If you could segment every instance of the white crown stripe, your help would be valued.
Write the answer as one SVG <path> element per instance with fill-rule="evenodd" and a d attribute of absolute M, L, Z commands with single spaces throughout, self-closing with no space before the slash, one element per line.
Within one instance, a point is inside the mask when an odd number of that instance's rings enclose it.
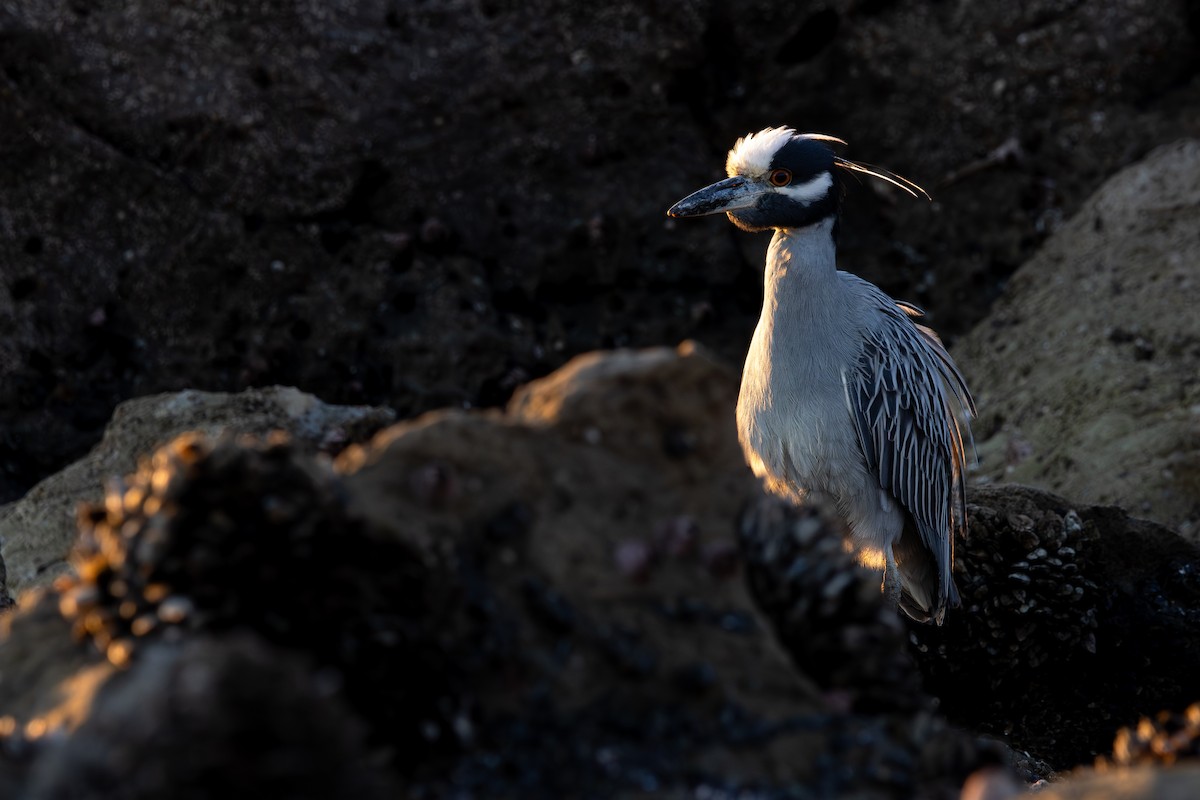
<path fill-rule="evenodd" d="M 769 170 L 772 159 L 776 152 L 792 138 L 808 139 L 846 145 L 844 140 L 830 135 L 813 133 L 798 133 L 791 127 L 784 126 L 775 128 L 767 128 L 755 133 L 751 133 L 737 140 L 727 157 L 726 170 L 728 176 L 761 177 Z"/>
<path fill-rule="evenodd" d="M 752 133 L 740 138 L 729 152 L 726 165 L 727 176 L 732 177 L 739 175 L 747 177 L 758 177 L 764 175 L 770 167 L 773 156 L 785 143 L 797 134 L 791 127 L 766 128 L 756 133 Z"/>

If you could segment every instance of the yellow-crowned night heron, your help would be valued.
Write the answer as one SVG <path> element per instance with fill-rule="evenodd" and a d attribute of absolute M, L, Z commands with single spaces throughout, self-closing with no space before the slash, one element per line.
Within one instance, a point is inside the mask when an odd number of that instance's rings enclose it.
<path fill-rule="evenodd" d="M 869 282 L 836 268 L 835 247 L 843 171 L 872 174 L 914 195 L 923 190 L 901 177 L 840 158 L 830 147 L 833 137 L 799 133 L 785 127 L 768 129 L 740 138 L 727 157 L 727 178 L 684 198 L 667 212 L 672 218 L 725 213 L 734 224 L 747 231 L 775 230 L 767 253 L 763 309 L 746 358 L 737 410 L 738 435 L 749 464 L 771 490 L 799 502 L 817 493 L 833 501 L 846 522 L 862 563 L 884 571 L 883 593 L 914 620 L 942 622 L 947 606 L 959 604 L 951 573 L 954 534 L 966 525 L 964 482 L 964 433 L 975 406 L 961 374 L 934 332 L 913 321 L 923 313 L 911 304 L 896 302 Z"/>

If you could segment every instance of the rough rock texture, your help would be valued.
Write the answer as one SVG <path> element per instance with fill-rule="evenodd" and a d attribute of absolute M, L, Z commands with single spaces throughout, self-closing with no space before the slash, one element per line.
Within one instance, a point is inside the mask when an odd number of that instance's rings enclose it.
<path fill-rule="evenodd" d="M 421 726 L 443 724 L 444 698 L 456 694 L 456 661 L 436 646 L 441 639 L 469 626 L 442 597 L 454 593 L 453 583 L 425 563 L 420 552 L 403 542 L 372 536 L 345 511 L 345 487 L 331 470 L 276 433 L 265 445 L 226 439 L 215 445 L 186 433 L 144 460 L 137 473 L 109 486 L 105 502 L 80 510 L 80 538 L 70 556 L 76 573 L 55 580 L 60 614 L 71 623 L 73 635 L 119 666 L 128 664 L 145 641 L 178 639 L 182 632 L 222 632 L 246 628 L 278 646 L 307 652 L 315 663 L 344 675 L 346 700 L 402 755 L 397 760 L 418 763 L 432 740 Z"/>
<path fill-rule="evenodd" d="M 673 201 L 719 175 L 725 149 L 746 131 L 783 122 L 844 136 L 852 157 L 889 166 L 929 187 L 936 204 L 899 201 L 880 186 L 853 190 L 843 235 L 846 264 L 928 308 L 938 329 L 957 334 L 981 317 L 1008 275 L 1103 178 L 1157 145 L 1199 128 L 1195 6 L 1181 2 L 892 3 L 839 0 L 803 9 L 769 0 L 580 3 L 575 0 L 419 2 L 388 0 L 231 4 L 45 0 L 0 4 L 0 417 L 0 501 L 14 498 L 91 447 L 121 399 L 189 388 L 229 391 L 275 383 L 297 386 L 336 403 L 391 405 L 403 415 L 448 404 L 502 404 L 514 387 L 594 348 L 699 339 L 732 363 L 742 355 L 757 311 L 763 241 L 717 225 L 672 225 L 662 214 Z"/>
<path fill-rule="evenodd" d="M 111 483 L 104 503 L 82 513 L 76 577 L 62 577 L 8 616 L 0 658 L 0 720 L 11 720 L 3 755 L 16 764 L 7 774 L 32 797 L 93 797 L 62 776 L 82 770 L 105 786 L 125 774 L 127 797 L 148 796 L 172 777 L 214 781 L 241 762 L 231 740 L 277 753 L 278 770 L 253 776 L 265 790 L 321 768 L 324 786 L 349 779 L 336 755 L 357 764 L 363 742 L 389 745 L 375 761 L 414 795 L 562 797 L 585 785 L 591 797 L 753 792 L 763 798 L 820 797 L 952 797 L 973 768 L 1003 761 L 1002 750 L 957 732 L 925 709 L 851 707 L 794 669 L 754 610 L 741 575 L 733 534 L 741 507 L 761 497 L 737 450 L 729 415 L 737 385 L 728 370 L 689 348 L 579 360 L 551 379 L 524 389 L 511 414 L 437 414 L 397 426 L 339 456 L 338 472 L 286 441 L 176 439 L 121 483 Z M 315 719 L 309 726 L 288 726 L 280 713 L 296 703 Z M 859 602 L 879 619 L 879 596 L 860 593 Z M 90 676 L 87 693 L 57 691 L 82 677 Z M 245 691 L 261 721 L 240 719 Z M 309 746 L 323 751 L 312 764 L 296 761 Z M 601 397 L 629 413 L 603 415 Z M 648 555 L 643 562 L 626 556 L 633 544 Z M 896 656 L 903 642 L 882 638 Z M 346 711 L 365 726 L 360 738 Z"/>
<path fill-rule="evenodd" d="M 858 568 L 819 509 L 791 509 L 764 498 L 741 458 L 732 426 L 736 376 L 695 347 L 586 356 L 518 392 L 507 412 L 442 412 L 397 425 L 329 461 L 301 441 L 184 435 L 159 450 L 80 515 L 75 574 L 25 595 L 21 607 L 0 619 L 0 788 L 13 797 L 91 797 L 89 786 L 62 777 L 83 772 L 134 797 L 153 796 L 170 780 L 220 787 L 229 771 L 260 764 L 252 781 L 267 794 L 290 786 L 349 787 L 362 795 L 563 797 L 586 785 L 591 796 L 957 797 L 965 781 L 996 788 L 1049 773 L 1105 751 L 1117 728 L 1164 708 L 1185 708 L 1198 668 L 1196 548 L 1159 526 L 1017 487 L 972 490 L 973 537 L 958 548 L 963 606 L 941 627 L 904 628 L 883 608 L 876 578 Z M 1007 738 L 1031 754 L 1017 759 L 1000 743 Z"/>
<path fill-rule="evenodd" d="M 1041 800 L 1191 800 L 1200 795 L 1200 766 L 1191 765 L 1167 769 L 1148 767 L 1137 767 L 1126 770 L 1098 772 L 1090 770 L 1081 770 L 1062 781 L 1042 788 L 1034 795 Z"/>
<path fill-rule="evenodd" d="M 1010 282 L 1003 298 L 987 318 L 954 351 L 973 386 L 982 416 L 976 427 L 981 457 L 980 474 L 990 479 L 1034 484 L 1088 503 L 1115 504 L 1200 537 L 1200 260 L 1200 140 L 1186 140 L 1164 147 L 1110 179 Z"/>
<path fill-rule="evenodd" d="M 862 567 L 844 545 L 845 533 L 836 519 L 814 507 L 795 508 L 781 500 L 773 499 L 749 506 L 740 523 L 739 538 L 747 563 L 748 583 L 760 608 L 773 622 L 781 642 L 801 670 L 852 709 L 920 711 L 932 707 L 931 698 L 920 687 L 920 675 L 906 651 L 907 632 L 898 615 L 881 601 L 880 574 Z"/>
<path fill-rule="evenodd" d="M 8 718 L 0 727 L 0 733 L 7 738 L 38 738 L 49 730 L 75 728 L 86 719 L 96 693 L 114 673 L 114 666 L 101 658 L 94 650 L 80 647 L 72 633 L 70 623 L 60 613 L 56 594 L 49 590 L 34 590 L 23 597 L 24 605 L 17 611 L 6 612 L 0 619 L 0 633 L 4 646 L 0 650 L 0 695 L 1 717 Z M 37 720 L 31 730 L 27 730 L 27 723 Z"/>
<path fill-rule="evenodd" d="M 456 585 L 403 541 L 372 536 L 345 512 L 345 489 L 327 462 L 280 438 L 264 444 L 227 438 L 215 444 L 188 433 L 146 458 L 137 474 L 110 484 L 104 503 L 80 513 L 81 537 L 70 557 L 76 574 L 59 576 L 50 591 L 25 593 L 19 612 L 8 615 L 0 674 L 0 708 L 15 724 L 11 733 L 30 741 L 59 736 L 80 726 L 115 679 L 114 672 L 140 664 L 143 651 L 157 642 L 175 643 L 199 635 L 226 637 L 245 630 L 280 649 L 301 654 L 333 688 L 369 727 L 374 741 L 395 749 L 392 769 L 412 769 L 445 744 L 445 738 L 429 734 L 429 726 L 448 728 L 459 691 L 457 661 L 439 643 L 445 636 L 471 640 L 471 626 L 451 601 Z M 136 752 L 166 722 L 149 720 L 122 746 Z M 224 728 L 214 719 L 196 721 L 217 737 Z M 237 655 L 228 667 L 224 681 L 235 680 Z M 232 685 L 228 702 L 235 707 L 238 688 Z M 284 698 L 266 698 L 265 704 L 291 702 Z M 260 734 L 269 739 L 270 720 Z M 229 746 L 215 740 L 212 750 Z M 125 768 L 109 765 L 115 775 Z"/>
<path fill-rule="evenodd" d="M 476 749 L 465 757 L 457 773 L 468 788 L 501 795 L 515 791 L 548 761 L 563 766 L 523 792 L 558 797 L 584 784 L 600 795 L 641 790 L 673 796 L 758 790 L 766 797 L 787 797 L 788 786 L 809 786 L 813 796 L 897 796 L 913 791 L 952 796 L 971 769 L 998 757 L 929 716 L 856 712 L 820 691 L 807 675 L 795 673 L 755 614 L 740 574 L 732 535 L 741 509 L 760 494 L 737 449 L 731 413 L 737 386 L 733 374 L 686 346 L 680 355 L 664 350 L 580 357 L 552 376 L 520 390 L 507 415 L 433 414 L 382 432 L 368 448 L 352 448 L 339 458 L 356 508 L 376 527 L 437 545 L 456 540 L 471 605 L 505 636 L 483 640 L 480 651 L 503 665 L 504 682 L 481 680 Z M 422 790 L 442 794 L 455 785 L 440 776 Z"/>
<path fill-rule="evenodd" d="M 1195 693 L 1195 676 L 1200 669 L 1200 549 L 1155 523 L 1132 519 L 1118 509 L 1073 505 L 1053 495 L 1022 487 L 980 487 L 969 492 L 970 535 L 955 547 L 955 573 L 963 604 L 939 627 L 909 622 L 907 628 L 879 604 L 879 575 L 863 571 L 842 548 L 840 534 L 813 509 L 756 508 L 743 519 L 742 543 L 747 555 L 750 587 L 798 667 L 851 708 L 922 710 L 933 706 L 963 728 L 993 734 L 1046 764 L 1033 773 L 1070 768 L 1109 751 L 1116 729 L 1163 708 L 1182 708 Z M 907 638 L 925 684 L 899 644 Z"/>
<path fill-rule="evenodd" d="M 232 395 L 194 391 L 140 398 L 119 405 L 100 442 L 88 455 L 37 485 L 22 499 L 0 508 L 0 556 L 7 571 L 7 592 L 15 597 L 29 588 L 47 585 L 66 569 L 65 556 L 77 532 L 75 521 L 78 505 L 102 498 L 106 480 L 134 471 L 140 458 L 186 430 L 216 437 L 226 432 L 264 436 L 275 430 L 287 432 L 295 443 L 307 449 L 335 453 L 352 442 L 364 440 L 395 419 L 391 409 L 332 406 L 290 387 L 270 387 Z"/>
<path fill-rule="evenodd" d="M 926 689 L 941 699 L 940 709 L 952 720 L 970 729 L 990 732 L 1062 770 L 1110 751 L 1115 730 L 1164 709 L 1182 709 L 1195 699 L 1200 661 L 1200 549 L 1160 525 L 1130 517 L 1119 509 L 1073 504 L 1057 496 L 1023 487 L 977 487 L 969 493 L 970 533 L 955 549 L 956 579 L 964 604 L 940 627 L 909 625 L 914 655 L 926 677 Z"/>
<path fill-rule="evenodd" d="M 30 800 L 149 800 L 163 797 L 200 798 L 247 796 L 306 798 L 404 798 L 364 747 L 364 727 L 336 698 L 336 688 L 308 669 L 307 665 L 246 636 L 217 638 L 198 637 L 179 644 L 155 644 L 139 654 L 135 668 L 114 678 L 89 711 L 88 719 L 69 737 L 27 746 L 41 749 L 30 771 L 26 796 Z"/>
<path fill-rule="evenodd" d="M 1142 764 L 1162 764 L 1171 765 L 1179 761 L 1200 762 L 1200 703 L 1194 703 L 1181 712 L 1161 711 L 1152 718 L 1142 717 L 1135 726 L 1123 728 L 1118 732 L 1113 744 L 1112 763 L 1119 766 L 1128 766 Z"/>

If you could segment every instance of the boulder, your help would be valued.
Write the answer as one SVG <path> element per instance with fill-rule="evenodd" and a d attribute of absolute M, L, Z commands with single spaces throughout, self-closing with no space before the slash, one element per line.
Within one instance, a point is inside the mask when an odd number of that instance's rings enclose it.
<path fill-rule="evenodd" d="M 679 348 L 588 355 L 518 392 L 506 411 L 439 411 L 392 426 L 328 459 L 310 442 L 275 432 L 263 438 L 183 434 L 137 461 L 137 471 L 108 482 L 102 501 L 83 505 L 69 572 L 32 591 L 0 621 L 0 787 L 13 796 L 75 796 L 66 774 L 88 774 L 104 786 L 127 776 L 152 795 L 167 775 L 201 781 L 182 749 L 218 769 L 244 769 L 230 742 L 256 741 L 281 768 L 253 773 L 254 786 L 273 791 L 301 774 L 311 786 L 351 786 L 363 794 L 561 797 L 583 785 L 595 797 L 733 795 L 791 798 L 797 784 L 822 797 L 956 796 L 967 781 L 999 792 L 1109 751 L 1116 729 L 1165 708 L 1185 709 L 1200 663 L 1200 604 L 1195 547 L 1162 526 L 1022 487 L 971 487 L 971 537 L 956 544 L 956 573 L 963 601 L 942 627 L 906 625 L 883 603 L 877 575 L 859 567 L 825 509 L 792 507 L 765 495 L 741 458 L 732 422 L 737 376 L 690 343 Z M 294 706 L 321 725 L 286 725 L 285 710 Z M 183 740 L 161 719 L 166 708 L 187 728 Z M 1154 751 L 1155 731 L 1121 751 Z"/>
<path fill-rule="evenodd" d="M 1088 504 L 1119 505 L 1134 514 L 1161 522 L 1200 540 L 1200 340 L 1200 218 L 1193 212 L 1200 203 L 1200 140 L 1185 140 L 1161 148 L 1109 179 L 1010 281 L 1004 296 L 981 324 L 956 345 L 954 352 L 974 391 L 982 415 L 975 428 L 981 459 L 976 479 L 1037 485 Z"/>
<path fill-rule="evenodd" d="M 436 413 L 389 428 L 329 463 L 278 434 L 265 441 L 184 434 L 158 450 L 79 515 L 81 534 L 71 559 L 77 570 L 34 592 L 7 618 L 0 653 L 0 719 L 11 719 L 3 753 L 21 753 L 10 778 L 35 797 L 66 794 L 64 764 L 107 783 L 126 775 L 159 787 L 163 775 L 193 775 L 160 715 L 184 713 L 189 750 L 206 763 L 237 765 L 230 741 L 268 741 L 279 722 L 243 720 L 239 709 L 277 716 L 294 701 L 333 727 L 296 727 L 274 745 L 284 775 L 254 773 L 255 785 L 268 788 L 305 769 L 322 769 L 321 785 L 344 785 L 336 759 L 295 760 L 309 746 L 358 759 L 362 745 L 383 747 L 378 764 L 412 796 L 461 794 L 558 798 L 583 785 L 596 797 L 745 792 L 784 799 L 798 783 L 830 796 L 952 795 L 975 768 L 1005 762 L 1003 748 L 961 735 L 924 704 L 854 705 L 794 667 L 756 610 L 744 583 L 734 533 L 742 510 L 764 500 L 738 451 L 730 417 L 737 384 L 730 371 L 693 347 L 583 358 L 520 393 L 509 413 Z M 883 619 L 878 593 L 858 592 L 868 627 Z M 250 704 L 238 699 L 260 682 L 279 685 Z M 881 648 L 902 656 L 894 619 Z M 196 667 L 196 682 L 176 673 Z M 88 675 L 87 694 L 73 690 Z"/>
<path fill-rule="evenodd" d="M 145 649 L 132 669 L 112 679 L 73 735 L 20 744 L 30 752 L 26 792 L 18 796 L 32 800 L 149 800 L 163 797 L 202 798 L 243 796 L 251 790 L 265 797 L 312 798 L 356 797 L 374 800 L 405 797 L 371 757 L 365 742 L 364 727 L 305 662 L 244 635 L 213 638 L 201 636 L 175 644 L 157 643 Z"/>
<path fill-rule="evenodd" d="M 287 432 L 297 444 L 311 450 L 335 453 L 350 443 L 364 439 L 394 420 L 394 412 L 384 408 L 334 406 L 291 387 L 271 387 L 232 394 L 189 391 L 138 398 L 119 405 L 100 442 L 83 458 L 41 482 L 21 499 L 0 508 L 0 558 L 7 573 L 7 594 L 14 598 L 27 589 L 47 585 L 66 570 L 66 555 L 76 535 L 76 512 L 81 503 L 101 500 L 106 482 L 136 470 L 139 459 L 183 432 L 194 431 L 215 437 L 225 433 L 264 436 L 275 430 Z"/>
<path fill-rule="evenodd" d="M 968 494 L 969 533 L 955 547 L 955 575 L 963 603 L 941 627 L 909 625 L 913 654 L 925 677 L 926 690 L 940 699 L 939 709 L 951 720 L 971 730 L 991 733 L 1063 771 L 1110 752 L 1117 729 L 1165 709 L 1181 709 L 1195 700 L 1195 677 L 1200 667 L 1200 549 L 1163 526 L 1131 517 L 1119 508 L 1091 506 L 1020 486 L 973 487 Z"/>

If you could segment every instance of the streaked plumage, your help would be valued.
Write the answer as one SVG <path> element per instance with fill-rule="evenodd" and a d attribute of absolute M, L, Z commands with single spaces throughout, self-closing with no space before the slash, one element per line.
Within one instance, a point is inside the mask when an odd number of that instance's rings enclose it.
<path fill-rule="evenodd" d="M 862 562 L 884 570 L 884 592 L 914 619 L 941 622 L 947 607 L 958 602 L 951 574 L 953 537 L 966 523 L 964 487 L 966 417 L 975 410 L 963 378 L 934 332 L 914 321 L 922 312 L 908 304 L 895 302 L 871 283 L 836 268 L 836 226 L 840 205 L 840 169 L 876 175 L 911 193 L 920 189 L 903 178 L 840 158 L 828 147 L 833 137 L 796 134 L 791 128 L 774 128 L 740 138 L 727 159 L 728 178 L 685 198 L 668 212 L 675 217 L 725 212 L 743 230 L 775 230 L 767 255 L 763 310 L 746 359 L 737 411 L 739 437 L 749 464 L 773 491 L 800 502 L 816 493 L 832 499 L 845 519 Z"/>

